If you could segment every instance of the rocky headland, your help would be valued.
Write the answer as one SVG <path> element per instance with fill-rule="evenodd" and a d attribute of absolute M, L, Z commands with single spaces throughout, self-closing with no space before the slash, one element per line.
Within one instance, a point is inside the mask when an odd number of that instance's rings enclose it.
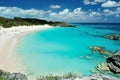
<path fill-rule="evenodd" d="M 115 73 L 116 74 L 120 74 L 120 50 L 117 51 L 111 56 L 106 59 L 108 66 L 111 72 Z"/>

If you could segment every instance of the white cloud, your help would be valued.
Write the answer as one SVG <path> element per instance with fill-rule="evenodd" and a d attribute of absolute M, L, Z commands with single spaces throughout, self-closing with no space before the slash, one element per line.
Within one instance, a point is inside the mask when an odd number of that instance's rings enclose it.
<path fill-rule="evenodd" d="M 100 3 L 108 1 L 109 0 L 94 0 L 94 2 Z"/>
<path fill-rule="evenodd" d="M 103 11 L 99 9 L 96 11 L 91 10 L 91 9 L 87 11 L 82 10 L 82 8 L 80 8 L 82 7 L 76 8 L 73 10 L 71 10 L 67 8 L 61 11 L 57 12 L 55 12 L 51 10 L 45 11 L 45 10 L 29 9 L 25 10 L 27 9 L 24 9 L 16 7 L 0 7 L 0 16 L 9 17 L 7 18 L 19 17 L 34 18 L 45 19 L 55 21 L 76 22 L 92 22 L 103 21 L 106 17 L 113 16 L 117 18 L 118 17 L 120 17 L 120 7 L 116 8 L 115 10 L 105 9 Z"/>
<path fill-rule="evenodd" d="M 65 8 L 67 9 L 62 10 L 64 11 L 59 12 L 60 15 L 65 15 L 69 13 L 69 9 Z"/>
<path fill-rule="evenodd" d="M 50 5 L 50 8 L 53 9 L 58 9 L 62 7 L 59 5 Z"/>
<path fill-rule="evenodd" d="M 88 0 L 83 0 L 83 3 L 86 5 L 90 4 L 90 1 Z"/>
<path fill-rule="evenodd" d="M 50 13 L 53 11 L 51 10 L 46 11 L 49 13 Z"/>
<path fill-rule="evenodd" d="M 120 7 L 117 7 L 119 8 L 115 8 L 117 9 L 113 11 L 109 9 L 107 9 L 103 10 L 104 14 L 107 16 L 113 16 L 120 15 Z"/>
<path fill-rule="evenodd" d="M 114 15 L 117 17 L 120 17 L 120 15 L 116 14 L 118 15 Z"/>
<path fill-rule="evenodd" d="M 102 3 L 110 0 L 91 0 L 93 1 L 89 0 L 83 0 L 83 3 L 86 5 L 90 5 L 88 4 L 92 5 L 95 5 L 99 3 Z"/>
<path fill-rule="evenodd" d="M 120 6 L 120 0 L 119 2 L 113 1 L 108 1 L 104 3 L 100 6 L 105 7 L 116 7 Z"/>
<path fill-rule="evenodd" d="M 4 16 L 9 18 L 16 17 L 31 17 L 38 18 L 39 17 L 40 18 L 44 16 L 44 14 L 48 13 L 48 11 L 39 10 L 33 9 L 29 9 L 27 10 L 15 7 L 0 7 L 0 16 Z"/>
<path fill-rule="evenodd" d="M 68 16 L 69 12 L 70 14 L 69 9 L 65 8 L 67 9 L 64 9 L 64 10 L 57 13 L 54 12 L 49 14 L 49 17 L 52 18 L 52 21 L 54 17 L 54 20 L 60 20 L 61 21 L 68 18 Z"/>
<path fill-rule="evenodd" d="M 96 16 L 100 16 L 102 15 L 98 12 L 95 12 L 93 11 L 89 13 L 89 16 L 93 17 Z"/>
<path fill-rule="evenodd" d="M 101 15 L 100 13 L 91 11 L 92 12 L 86 12 L 81 9 L 82 8 L 77 8 L 75 9 L 74 10 L 70 12 L 70 10 L 68 9 L 64 9 L 64 10 L 57 13 L 55 13 L 55 12 L 50 14 L 49 17 L 53 20 L 65 21 L 72 22 L 86 22 L 87 20 L 87 22 L 91 21 L 89 22 L 93 21 L 97 21 L 97 18 L 98 20 Z"/>
<path fill-rule="evenodd" d="M 80 13 L 81 12 L 81 8 L 76 8 L 76 10 L 75 8 L 73 12 L 76 13 Z"/>

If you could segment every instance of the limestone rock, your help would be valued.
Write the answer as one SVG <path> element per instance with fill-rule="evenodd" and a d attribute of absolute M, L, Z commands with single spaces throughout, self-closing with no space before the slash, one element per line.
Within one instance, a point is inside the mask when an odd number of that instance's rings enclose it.
<path fill-rule="evenodd" d="M 108 64 L 108 66 L 110 69 L 110 71 L 116 74 L 120 74 L 120 50 L 118 51 L 116 51 L 113 56 L 107 58 L 106 60 Z"/>
<path fill-rule="evenodd" d="M 27 78 L 24 74 L 20 73 L 14 73 L 10 74 L 8 78 L 11 80 L 11 79 L 14 80 L 29 80 Z"/>
<path fill-rule="evenodd" d="M 84 77 L 80 79 L 77 80 L 119 80 L 119 79 L 114 77 L 103 75 L 98 74 L 94 74 L 87 77 Z"/>
<path fill-rule="evenodd" d="M 14 73 L 6 72 L 2 70 L 0 70 L 0 80 L 28 80 L 27 77 L 27 76 L 23 75 L 25 74 L 19 73 Z"/>
<path fill-rule="evenodd" d="M 118 80 L 120 79 L 110 76 L 109 76 L 98 74 L 92 74 L 92 75 L 85 77 L 72 79 L 63 79 L 66 80 Z"/>
<path fill-rule="evenodd" d="M 112 35 L 108 35 L 104 37 L 112 40 L 119 40 L 119 35 L 115 34 L 110 34 Z"/>

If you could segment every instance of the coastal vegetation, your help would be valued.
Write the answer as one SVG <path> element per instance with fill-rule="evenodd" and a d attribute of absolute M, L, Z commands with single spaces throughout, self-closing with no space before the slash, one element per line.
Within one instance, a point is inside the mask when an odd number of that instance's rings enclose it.
<path fill-rule="evenodd" d="M 55 75 L 50 74 L 52 75 L 43 76 L 39 76 L 41 77 L 37 78 L 37 80 L 57 80 L 70 79 L 74 79 L 79 77 L 83 77 L 79 74 L 75 73 L 69 73 L 61 76 Z"/>
<path fill-rule="evenodd" d="M 11 18 L 0 17 L 0 26 L 5 27 L 3 28 L 8 28 L 14 26 L 19 26 L 28 25 L 26 26 L 35 25 L 42 25 L 47 24 L 53 26 L 66 27 L 73 27 L 75 26 L 68 24 L 70 23 L 60 22 L 56 22 L 44 20 L 33 18 L 24 18 L 16 17 L 9 19 Z"/>

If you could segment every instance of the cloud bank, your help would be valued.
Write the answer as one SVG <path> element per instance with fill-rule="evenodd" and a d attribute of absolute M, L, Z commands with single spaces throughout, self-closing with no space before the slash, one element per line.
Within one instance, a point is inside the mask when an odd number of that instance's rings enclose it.
<path fill-rule="evenodd" d="M 72 22 L 98 22 L 103 21 L 104 23 L 104 20 L 110 16 L 111 16 L 115 17 L 116 20 L 116 17 L 119 18 L 120 18 L 120 7 L 119 7 L 114 10 L 107 9 L 101 10 L 98 9 L 97 11 L 90 10 L 86 11 L 83 10 L 82 7 L 76 8 L 73 10 L 71 10 L 67 8 L 61 11 L 57 12 L 55 12 L 51 10 L 45 11 L 45 10 L 29 9 L 25 10 L 27 9 L 24 9 L 16 7 L 0 7 L 0 16 L 2 16 L 10 18 L 16 17 L 33 18 L 43 19 L 55 21 L 59 21 Z"/>
<path fill-rule="evenodd" d="M 104 3 L 100 6 L 105 7 L 119 7 L 120 5 L 120 0 L 119 2 L 113 1 L 108 1 Z"/>
<path fill-rule="evenodd" d="M 95 5 L 100 3 L 104 3 L 105 2 L 110 0 L 91 0 L 93 1 L 89 0 L 83 0 L 83 3 L 86 5 Z"/>

